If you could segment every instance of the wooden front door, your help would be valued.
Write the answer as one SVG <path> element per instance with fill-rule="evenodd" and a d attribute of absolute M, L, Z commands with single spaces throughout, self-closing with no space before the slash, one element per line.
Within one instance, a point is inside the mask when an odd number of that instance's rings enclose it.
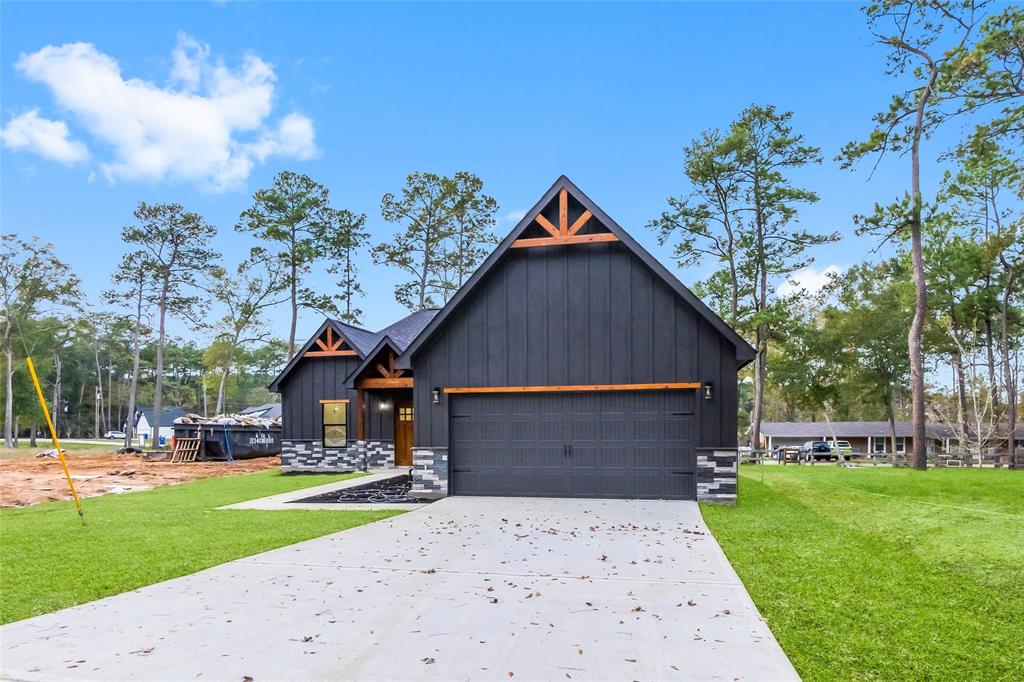
<path fill-rule="evenodd" d="M 403 402 L 395 401 L 395 466 L 413 466 L 412 450 L 414 415 L 414 409 L 411 402 Z"/>

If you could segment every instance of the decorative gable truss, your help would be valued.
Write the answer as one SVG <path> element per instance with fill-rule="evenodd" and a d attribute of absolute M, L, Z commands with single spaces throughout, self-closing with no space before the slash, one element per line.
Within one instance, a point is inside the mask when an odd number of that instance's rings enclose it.
<path fill-rule="evenodd" d="M 357 387 L 361 389 L 374 388 L 378 389 L 393 388 L 411 388 L 413 384 L 413 378 L 405 375 L 407 370 L 396 368 L 397 352 L 388 344 L 378 355 L 378 359 L 369 367 L 364 375 L 357 383 Z"/>
<path fill-rule="evenodd" d="M 332 325 L 328 324 L 322 334 L 315 340 L 313 344 L 303 357 L 354 357 L 358 356 L 357 351 L 343 337 L 335 335 L 335 331 Z"/>
<path fill-rule="evenodd" d="M 597 220 L 590 211 L 584 208 L 578 200 L 570 196 L 567 188 L 561 188 L 557 195 L 536 217 L 533 224 L 524 231 L 523 235 L 533 233 L 539 236 L 521 236 L 510 244 L 509 248 L 543 247 L 587 243 L 620 241 L 618 237 Z M 557 218 L 557 226 L 552 220 Z"/>

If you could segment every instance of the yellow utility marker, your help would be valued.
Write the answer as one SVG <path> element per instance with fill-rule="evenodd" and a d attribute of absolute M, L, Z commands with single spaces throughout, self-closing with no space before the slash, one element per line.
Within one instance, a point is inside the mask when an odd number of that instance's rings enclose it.
<path fill-rule="evenodd" d="M 26 358 L 31 377 L 35 386 L 40 405 L 45 419 L 50 431 L 52 441 L 56 450 L 61 463 L 77 509 L 78 514 L 85 524 L 84 516 L 80 501 L 72 481 L 59 441 L 53 422 L 50 416 L 40 384 L 31 357 Z"/>

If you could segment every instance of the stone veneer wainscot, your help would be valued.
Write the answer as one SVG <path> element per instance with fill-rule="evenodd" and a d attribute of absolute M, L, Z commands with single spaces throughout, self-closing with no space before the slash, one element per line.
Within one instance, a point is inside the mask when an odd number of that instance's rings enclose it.
<path fill-rule="evenodd" d="M 412 486 L 409 495 L 426 499 L 435 499 L 444 497 L 448 495 L 448 452 L 446 448 L 415 448 L 411 451 L 413 455 Z"/>
<path fill-rule="evenodd" d="M 304 440 L 286 439 L 282 441 L 281 463 L 283 472 L 340 472 L 364 469 L 385 468 L 394 466 L 394 444 L 390 441 L 349 441 L 345 447 L 324 447 L 321 440 Z"/>
<path fill-rule="evenodd" d="M 735 504 L 737 495 L 738 451 L 734 450 L 715 449 L 715 450 L 697 450 L 697 501 L 702 502 L 708 502 L 728 504 Z"/>

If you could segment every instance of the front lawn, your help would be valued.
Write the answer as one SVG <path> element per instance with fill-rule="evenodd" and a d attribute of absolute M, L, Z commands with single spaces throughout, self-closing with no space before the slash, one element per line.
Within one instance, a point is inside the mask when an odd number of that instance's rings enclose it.
<path fill-rule="evenodd" d="M 201 570 L 224 562 L 392 516 L 400 511 L 275 511 L 225 510 L 215 511 L 215 507 L 344 479 L 352 475 L 283 475 L 275 470 L 220 478 L 206 479 L 140 492 L 83 499 L 87 526 L 82 526 L 71 502 L 52 502 L 19 509 L 0 510 L 0 622 L 4 623 L 48 612 Z"/>
<path fill-rule="evenodd" d="M 703 515 L 797 670 L 807 680 L 853 679 L 1024 680 L 1024 472 L 989 470 L 846 469 L 832 466 L 743 467 L 736 508 L 702 505 Z"/>
<path fill-rule="evenodd" d="M 39 438 L 36 446 L 30 445 L 30 441 L 26 439 L 19 440 L 15 448 L 0 448 L 0 460 L 28 459 L 34 457 L 39 453 L 53 448 L 51 440 Z M 97 443 L 67 443 L 61 442 L 62 448 L 67 456 L 90 455 L 100 454 L 104 452 L 113 452 L 122 446 L 120 442 Z"/>

